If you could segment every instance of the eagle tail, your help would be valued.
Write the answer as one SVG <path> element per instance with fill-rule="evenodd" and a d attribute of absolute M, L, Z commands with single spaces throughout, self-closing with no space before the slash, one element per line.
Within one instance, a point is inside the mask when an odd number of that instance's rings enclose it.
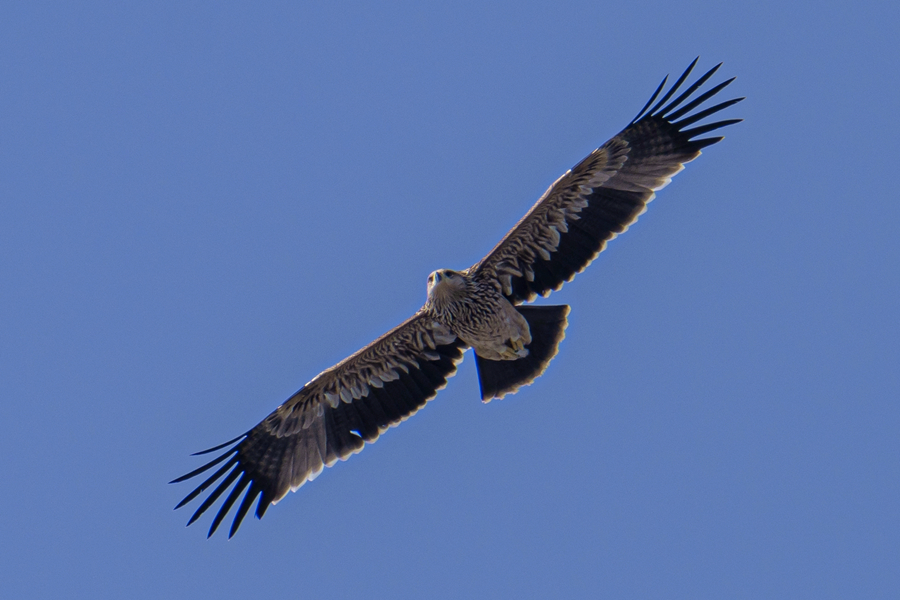
<path fill-rule="evenodd" d="M 489 360 L 476 355 L 482 399 L 486 403 L 494 398 L 500 398 L 509 393 L 514 393 L 519 387 L 529 384 L 544 372 L 552 358 L 557 354 L 560 341 L 564 338 L 570 306 L 566 305 L 557 306 L 517 306 L 516 308 L 528 323 L 533 341 L 526 347 L 529 351 L 528 356 L 515 360 Z"/>

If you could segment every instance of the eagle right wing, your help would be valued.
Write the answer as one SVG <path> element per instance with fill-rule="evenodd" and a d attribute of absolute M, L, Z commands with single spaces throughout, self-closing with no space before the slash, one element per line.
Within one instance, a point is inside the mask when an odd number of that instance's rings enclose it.
<path fill-rule="evenodd" d="M 525 216 L 484 259 L 470 269 L 495 279 L 506 297 L 514 304 L 532 301 L 539 295 L 546 296 L 582 271 L 605 247 L 607 242 L 626 230 L 643 212 L 658 190 L 667 185 L 684 164 L 698 157 L 702 148 L 720 141 L 722 137 L 696 138 L 706 133 L 741 121 L 735 118 L 689 128 L 693 124 L 744 99 L 732 99 L 692 114 L 688 114 L 733 81 L 728 80 L 682 105 L 719 67 L 721 63 L 705 74 L 674 100 L 666 104 L 688 76 L 696 63 L 696 59 L 654 107 L 649 108 L 663 89 L 666 78 L 639 114 L 624 130 L 593 152 L 554 183 Z"/>
<path fill-rule="evenodd" d="M 210 537 L 238 499 L 244 494 L 228 535 L 233 536 L 257 496 L 256 516 L 261 519 L 268 507 L 316 476 L 326 467 L 361 451 L 366 444 L 375 442 L 381 433 L 411 416 L 446 385 L 447 378 L 453 375 L 467 345 L 421 310 L 413 317 L 337 365 L 319 374 L 250 431 L 226 443 L 199 453 L 204 454 L 231 447 L 220 456 L 201 467 L 173 481 L 180 482 L 194 477 L 224 462 L 218 469 L 178 504 L 177 509 L 191 501 L 213 485 L 217 484 L 191 517 L 188 526 L 195 521 L 234 483 L 213 520 L 209 532 Z"/>

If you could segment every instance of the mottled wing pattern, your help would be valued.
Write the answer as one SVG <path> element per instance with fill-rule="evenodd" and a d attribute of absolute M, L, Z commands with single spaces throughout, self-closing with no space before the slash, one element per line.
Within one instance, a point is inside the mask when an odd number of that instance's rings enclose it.
<path fill-rule="evenodd" d="M 681 77 L 654 106 L 650 108 L 665 86 L 665 78 L 642 110 L 627 128 L 592 153 L 553 184 L 525 216 L 484 259 L 472 268 L 495 278 L 499 283 L 505 296 L 515 304 L 531 301 L 538 295 L 546 296 L 582 271 L 605 247 L 607 242 L 626 230 L 643 212 L 658 190 L 664 187 L 683 166 L 699 156 L 702 148 L 720 141 L 722 137 L 697 138 L 703 134 L 741 121 L 735 118 L 688 128 L 693 124 L 744 99 L 732 99 L 692 114 L 688 114 L 732 82 L 733 77 L 694 98 L 690 97 L 719 69 L 718 65 L 702 76 L 675 99 L 668 102 L 687 78 L 696 63 L 696 58 Z"/>
<path fill-rule="evenodd" d="M 222 465 L 175 508 L 183 506 L 212 486 L 216 485 L 191 517 L 189 525 L 195 521 L 234 483 L 213 520 L 209 532 L 210 537 L 239 498 L 243 495 L 228 536 L 233 536 L 257 496 L 256 516 L 261 518 L 269 506 L 318 475 L 323 469 L 362 450 L 365 444 L 375 442 L 381 433 L 411 416 L 446 385 L 447 378 L 453 375 L 467 346 L 451 332 L 420 312 L 357 353 L 318 375 L 250 431 L 231 441 L 197 454 L 204 454 L 231 447 L 214 460 L 173 482 L 180 482 Z"/>

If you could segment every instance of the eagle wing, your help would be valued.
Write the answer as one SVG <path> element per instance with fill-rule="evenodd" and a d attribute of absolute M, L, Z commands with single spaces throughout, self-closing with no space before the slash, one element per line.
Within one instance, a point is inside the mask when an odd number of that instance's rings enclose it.
<path fill-rule="evenodd" d="M 626 230 L 646 210 L 646 206 L 683 166 L 699 156 L 702 148 L 720 141 L 722 137 L 697 138 L 711 131 L 739 122 L 738 118 L 687 128 L 693 124 L 744 99 L 732 99 L 694 113 L 690 113 L 734 80 L 730 79 L 691 99 L 692 94 L 716 72 L 721 63 L 702 76 L 675 99 L 666 104 L 688 77 L 696 63 L 696 58 L 679 79 L 654 106 L 650 108 L 665 86 L 666 78 L 635 119 L 621 132 L 596 150 L 553 183 L 526 215 L 485 258 L 471 268 L 498 281 L 504 295 L 514 304 L 532 301 L 537 295 L 546 296 L 582 271 L 605 247 L 607 242 Z"/>
<path fill-rule="evenodd" d="M 233 537 L 257 496 L 256 516 L 261 518 L 269 506 L 314 478 L 326 467 L 361 451 L 366 443 L 372 443 L 387 429 L 400 423 L 415 413 L 443 387 L 456 370 L 466 346 L 449 330 L 420 310 L 416 315 L 348 358 L 314 378 L 251 430 L 233 440 L 196 454 L 205 454 L 228 448 L 223 454 L 201 467 L 173 481 L 180 482 L 201 474 L 224 462 L 217 470 L 181 501 L 176 509 L 190 502 L 210 487 L 217 484 L 194 513 L 188 524 L 192 524 L 233 484 L 208 530 L 210 537 L 243 493 L 228 536 Z"/>

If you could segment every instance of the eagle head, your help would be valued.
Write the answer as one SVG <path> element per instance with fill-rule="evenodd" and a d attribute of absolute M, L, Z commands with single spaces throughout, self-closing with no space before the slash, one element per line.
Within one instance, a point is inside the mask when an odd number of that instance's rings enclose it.
<path fill-rule="evenodd" d="M 427 281 L 427 291 L 428 299 L 433 302 L 443 303 L 452 299 L 457 296 L 465 293 L 467 287 L 465 278 L 461 273 L 447 269 L 439 269 L 430 274 Z"/>

